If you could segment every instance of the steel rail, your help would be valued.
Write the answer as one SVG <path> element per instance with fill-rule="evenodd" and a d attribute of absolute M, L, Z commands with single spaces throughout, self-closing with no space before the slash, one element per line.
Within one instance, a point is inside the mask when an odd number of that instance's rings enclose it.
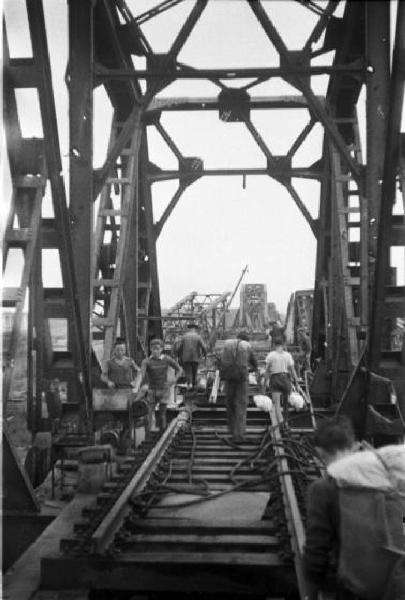
<path fill-rule="evenodd" d="M 274 448 L 275 455 L 279 458 L 277 465 L 282 493 L 288 530 L 290 534 L 292 548 L 294 556 L 294 561 L 300 598 L 303 599 L 308 596 L 307 585 L 304 578 L 302 560 L 305 537 L 304 527 L 291 475 L 287 474 L 289 470 L 288 460 L 284 453 L 284 446 L 280 429 L 283 423 L 283 418 L 279 407 L 275 406 L 271 409 L 271 418 L 274 425 L 271 430 L 274 441 L 275 441 Z"/>
<path fill-rule="evenodd" d="M 134 475 L 131 480 L 116 500 L 114 504 L 104 518 L 91 537 L 90 543 L 92 552 L 100 554 L 104 552 L 108 548 L 126 516 L 130 513 L 131 509 L 129 501 L 134 493 L 142 491 L 147 483 L 151 475 L 158 465 L 176 435 L 180 429 L 187 421 L 189 417 L 188 411 L 184 410 L 172 421 L 140 468 Z"/>

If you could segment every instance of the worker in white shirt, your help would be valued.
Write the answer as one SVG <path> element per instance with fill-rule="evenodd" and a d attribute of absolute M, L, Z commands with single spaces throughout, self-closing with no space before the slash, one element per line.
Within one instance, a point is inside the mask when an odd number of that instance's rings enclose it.
<path fill-rule="evenodd" d="M 288 399 L 292 389 L 292 382 L 298 384 L 298 378 L 295 370 L 294 361 L 292 355 L 284 349 L 283 341 L 280 339 L 274 339 L 274 345 L 275 349 L 268 354 L 266 358 L 265 385 L 267 389 L 269 387 L 271 392 L 277 392 L 281 393 L 281 407 L 283 411 L 284 420 L 287 420 L 288 414 Z"/>

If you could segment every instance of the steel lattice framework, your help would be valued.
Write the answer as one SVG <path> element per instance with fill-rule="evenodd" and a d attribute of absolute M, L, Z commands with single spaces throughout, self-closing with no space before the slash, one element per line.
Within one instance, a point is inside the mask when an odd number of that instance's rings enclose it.
<path fill-rule="evenodd" d="M 124 0 L 69 0 L 69 62 L 66 75 L 70 104 L 70 200 L 68 209 L 62 175 L 45 26 L 41 0 L 26 0 L 33 54 L 29 59 L 10 58 L 4 34 L 5 79 L 5 127 L 14 194 L 4 240 L 6 261 L 8 248 L 22 248 L 26 261 L 21 287 L 4 291 L 3 303 L 15 310 L 5 381 L 5 399 L 11 386 L 25 294 L 29 289 L 29 385 L 32 429 L 40 427 L 39 407 L 45 372 L 69 381 L 69 398 L 76 402 L 86 429 L 91 424 L 91 384 L 100 369 L 93 348 L 102 340 L 104 358 L 108 357 L 117 333 L 126 336 L 131 354 L 140 360 L 147 352 L 150 336 L 162 335 L 156 241 L 185 189 L 204 175 L 268 175 L 280 183 L 289 193 L 317 239 L 317 247 L 312 334 L 314 353 L 327 367 L 332 403 L 351 396 L 347 392 L 360 364 L 393 380 L 400 403 L 405 406 L 405 348 L 393 349 L 388 340 L 395 323 L 405 316 L 405 295 L 390 266 L 390 247 L 405 245 L 404 215 L 392 212 L 398 181 L 404 189 L 404 153 L 400 128 L 403 105 L 405 62 L 405 3 L 398 3 L 392 65 L 390 61 L 390 2 L 346 2 L 342 18 L 334 16 L 339 1 L 301 3 L 319 16 L 315 26 L 301 50 L 290 51 L 260 0 L 245 0 L 279 57 L 279 64 L 262 68 L 196 69 L 178 61 L 178 57 L 209 1 L 196 0 L 167 54 L 154 54 L 141 28 L 142 23 L 174 7 L 178 2 L 162 2 L 153 9 L 134 18 Z M 266 158 L 265 168 L 205 169 L 201 158 L 184 156 L 161 122 L 162 113 L 170 111 L 217 110 L 222 121 L 242 121 Z M 274 156 L 249 116 L 253 109 L 269 110 L 280 109 L 305 109 L 309 120 L 284 156 Z M 107 154 L 101 169 L 93 169 L 93 89 L 103 85 L 114 109 Z M 17 88 L 37 88 L 44 131 L 43 140 L 22 138 L 15 96 Z M 217 98 L 155 97 L 160 91 L 178 79 L 207 79 L 219 87 Z M 178 160 L 178 170 L 163 170 L 149 161 L 147 130 L 155 127 Z M 292 160 L 316 123 L 324 130 L 323 156 L 316 164 L 292 167 Z M 57 248 L 61 261 L 63 288 L 46 288 L 42 282 L 41 252 L 47 248 Z M 154 223 L 151 195 L 152 182 L 175 179 L 179 186 L 159 220 Z M 314 220 L 294 185 L 295 178 L 313 179 L 321 183 L 319 216 Z M 251 87 L 273 78 L 281 78 L 295 88 L 296 95 L 262 97 L 249 95 Z M 49 322 L 51 318 L 68 319 L 69 343 L 66 352 L 55 352 L 50 339 Z M 367 151 L 361 148 L 356 106 L 363 85 L 367 95 Z M 41 199 L 49 180 L 55 215 L 53 219 L 40 218 Z M 326 74 L 330 80 L 325 98 L 312 92 L 311 76 Z M 333 50 L 336 54 L 332 65 L 314 66 L 311 60 Z M 146 69 L 135 70 L 132 56 L 146 58 Z M 236 88 L 226 85 L 231 80 L 249 79 L 249 83 Z M 96 198 L 100 198 L 97 216 L 93 214 Z M 313 49 L 324 34 L 321 48 Z M 347 410 L 356 410 L 352 400 Z"/>

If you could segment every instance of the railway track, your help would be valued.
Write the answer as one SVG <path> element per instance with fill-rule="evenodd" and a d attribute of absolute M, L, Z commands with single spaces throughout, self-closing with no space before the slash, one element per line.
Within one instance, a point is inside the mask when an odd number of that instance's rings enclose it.
<path fill-rule="evenodd" d="M 239 445 L 232 444 L 227 436 L 225 408 L 219 406 L 181 411 L 162 436 L 144 444 L 121 464 L 119 471 L 98 496 L 96 502 L 83 510 L 83 520 L 74 524 L 74 536 L 60 540 L 60 553 L 42 560 L 41 587 L 56 590 L 76 588 L 92 590 L 91 598 L 129 598 L 135 593 L 164 595 L 170 592 L 209 595 L 232 595 L 274 598 L 301 598 L 305 593 L 301 564 L 303 537 L 303 495 L 308 481 L 319 474 L 307 436 L 309 428 L 302 426 L 302 416 L 287 428 L 275 409 L 270 415 L 255 408 L 248 409 L 246 442 Z"/>

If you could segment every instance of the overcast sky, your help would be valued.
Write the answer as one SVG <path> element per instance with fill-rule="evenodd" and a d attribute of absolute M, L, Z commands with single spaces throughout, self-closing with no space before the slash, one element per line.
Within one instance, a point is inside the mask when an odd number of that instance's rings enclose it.
<path fill-rule="evenodd" d="M 245 264 L 250 266 L 244 283 L 267 283 L 269 301 L 275 301 L 280 312 L 285 312 L 289 296 L 294 290 L 313 288 L 316 245 L 312 232 L 290 196 L 281 185 L 269 177 L 253 176 L 247 178 L 245 190 L 242 185 L 242 177 L 204 177 L 187 189 L 160 235 L 157 246 L 162 306 L 169 307 L 193 289 L 203 293 L 232 290 Z M 253 67 L 278 66 L 278 56 L 245 0 L 211 0 L 179 56 L 179 60 L 195 67 Z M 215 111 L 182 113 L 174 112 L 163 114 L 162 122 L 184 156 L 201 156 L 206 168 L 265 167 L 265 158 L 244 126 L 238 123 L 222 123 Z M 68 98 L 64 79 L 67 57 L 67 0 L 44 0 L 45 12 L 65 178 L 68 183 Z M 252 111 L 252 120 L 274 155 L 285 153 L 309 119 L 307 110 Z M 285 0 L 262 2 L 290 49 L 301 49 L 316 21 L 316 16 L 297 2 Z M 161 54 L 168 50 L 195 2 L 185 0 L 180 5 L 147 22 L 142 28 L 154 51 Z M 30 55 L 30 48 L 27 42 L 24 2 L 19 0 L 4 0 L 12 56 Z M 104 162 L 112 110 L 104 90 L 98 87 L 95 93 L 94 129 L 95 168 Z M 210 82 L 182 79 L 162 91 L 161 96 L 217 96 L 220 89 Z M 24 136 L 41 135 L 39 114 L 30 93 L 20 92 L 18 100 Z M 177 160 L 152 126 L 148 130 L 150 160 L 163 168 L 177 168 Z M 322 131 L 318 124 L 296 156 L 293 166 L 309 166 L 321 157 Z M 293 179 L 294 185 L 312 215 L 318 214 L 319 183 Z M 158 219 L 177 187 L 175 181 L 156 184 L 152 186 L 155 220 Z M 278 78 L 251 89 L 251 96 L 297 94 L 296 90 Z M 135 16 L 157 4 L 156 0 L 129 0 L 128 4 Z M 312 78 L 312 87 L 318 95 L 326 92 L 327 77 Z M 314 60 L 312 64 L 330 64 L 334 56 L 330 53 Z M 53 263 L 50 258 L 47 278 L 55 279 Z M 359 115 L 364 114 L 364 94 L 359 101 Z"/>

